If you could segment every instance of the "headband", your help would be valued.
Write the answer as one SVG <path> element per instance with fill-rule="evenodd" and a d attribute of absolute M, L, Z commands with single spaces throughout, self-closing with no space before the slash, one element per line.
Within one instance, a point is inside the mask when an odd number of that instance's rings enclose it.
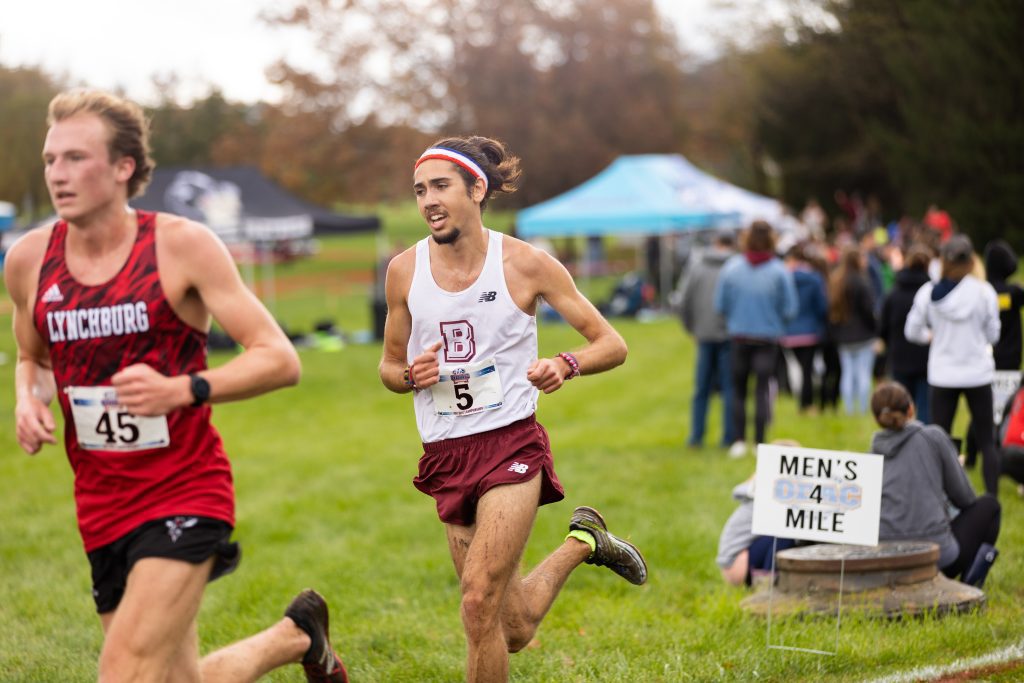
<path fill-rule="evenodd" d="M 479 165 L 466 155 L 450 149 L 442 147 L 433 147 L 427 149 L 419 158 L 414 166 L 414 170 L 425 161 L 431 159 L 440 159 L 449 161 L 457 165 L 475 177 L 483 180 L 485 188 L 485 192 L 488 190 L 489 184 L 487 177 Z"/>

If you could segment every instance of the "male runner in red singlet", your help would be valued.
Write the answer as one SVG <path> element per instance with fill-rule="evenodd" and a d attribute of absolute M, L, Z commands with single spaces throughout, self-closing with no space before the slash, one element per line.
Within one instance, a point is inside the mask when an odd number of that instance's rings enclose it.
<path fill-rule="evenodd" d="M 15 418 L 18 444 L 31 455 L 55 442 L 55 422 L 48 405 L 56 394 L 65 418 L 65 445 L 73 471 L 79 527 L 92 569 L 93 592 L 105 637 L 99 660 L 99 679 L 104 682 L 179 681 L 251 681 L 285 663 L 302 662 L 309 681 L 346 681 L 344 669 L 329 643 L 327 605 L 317 593 L 306 590 L 294 599 L 281 620 L 259 634 L 199 659 L 196 617 L 206 583 L 234 569 L 240 559 L 238 545 L 229 541 L 234 521 L 234 495 L 230 467 L 217 432 L 210 423 L 210 403 L 242 399 L 298 382 L 301 369 L 296 353 L 270 315 L 242 283 L 227 250 L 205 226 L 175 216 L 130 210 L 126 201 L 143 190 L 151 175 L 147 121 L 138 105 L 109 94 L 76 90 L 56 96 L 50 105 L 43 155 L 48 189 L 60 220 L 52 226 L 31 231 L 9 250 L 4 277 L 14 304 L 14 328 L 18 349 Z M 218 369 L 206 367 L 206 339 L 212 316 L 246 350 Z"/>
<path fill-rule="evenodd" d="M 586 506 L 574 510 L 567 539 L 525 578 L 519 576 L 519 564 L 539 506 L 565 497 L 554 470 L 547 433 L 534 417 L 539 392 L 554 393 L 567 379 L 610 369 L 624 362 L 627 350 L 623 339 L 577 289 L 565 268 L 548 254 L 521 241 L 484 228 L 481 214 L 493 193 L 514 191 L 520 163 L 500 142 L 481 137 L 443 139 L 424 152 L 414 167 L 414 192 L 431 235 L 391 260 L 386 283 L 388 310 L 380 375 L 385 387 L 397 393 L 415 391 L 414 408 L 424 450 L 414 486 L 435 499 L 462 590 L 461 612 L 468 645 L 467 680 L 494 682 L 508 679 L 508 654 L 526 647 L 570 573 L 583 562 L 606 566 L 634 584 L 644 584 L 648 569 L 635 546 L 609 533 L 599 512 Z M 536 307 L 541 296 L 589 342 L 580 350 L 550 358 L 537 358 Z"/>

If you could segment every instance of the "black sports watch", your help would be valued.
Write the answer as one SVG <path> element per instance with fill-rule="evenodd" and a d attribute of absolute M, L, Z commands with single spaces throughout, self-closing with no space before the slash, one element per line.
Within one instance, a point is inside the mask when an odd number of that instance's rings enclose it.
<path fill-rule="evenodd" d="M 210 386 L 207 380 L 195 373 L 189 373 L 191 384 L 191 390 L 194 400 L 191 407 L 196 407 L 200 406 L 208 401 L 210 397 Z"/>

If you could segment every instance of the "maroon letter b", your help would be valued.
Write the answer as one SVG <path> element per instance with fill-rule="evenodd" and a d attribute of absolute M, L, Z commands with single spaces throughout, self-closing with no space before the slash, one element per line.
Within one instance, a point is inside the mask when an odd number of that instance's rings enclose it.
<path fill-rule="evenodd" d="M 469 362 L 475 355 L 475 344 L 473 328 L 469 322 L 465 320 L 441 322 L 440 328 L 444 343 L 444 356 L 446 362 Z"/>

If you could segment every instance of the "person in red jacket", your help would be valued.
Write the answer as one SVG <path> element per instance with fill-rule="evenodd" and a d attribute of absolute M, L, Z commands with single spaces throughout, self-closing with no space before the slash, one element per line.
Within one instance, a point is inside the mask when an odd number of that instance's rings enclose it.
<path fill-rule="evenodd" d="M 18 349 L 15 418 L 17 443 L 30 455 L 55 442 L 55 421 L 48 405 L 56 396 L 65 419 L 64 445 L 75 476 L 75 495 L 79 528 L 92 570 L 93 594 L 105 637 L 99 660 L 100 681 L 166 681 L 171 670 L 178 681 L 251 681 L 282 664 L 303 662 L 309 681 L 346 681 L 344 668 L 329 644 L 327 605 L 318 593 L 306 590 L 294 599 L 281 620 L 257 635 L 199 659 L 196 617 L 206 583 L 236 568 L 241 554 L 230 538 L 234 524 L 234 495 L 230 467 L 219 435 L 210 422 L 210 403 L 243 399 L 297 383 L 301 370 L 296 352 L 274 320 L 243 283 L 223 244 L 205 226 L 176 216 L 131 210 L 127 200 L 143 191 L 154 167 L 148 151 L 148 125 L 139 105 L 107 93 L 72 90 L 51 100 L 43 155 L 46 183 L 59 219 L 55 224 L 29 232 L 9 250 L 4 277 L 14 305 L 14 331 Z M 206 367 L 206 341 L 212 318 L 245 350 L 219 368 Z"/>

